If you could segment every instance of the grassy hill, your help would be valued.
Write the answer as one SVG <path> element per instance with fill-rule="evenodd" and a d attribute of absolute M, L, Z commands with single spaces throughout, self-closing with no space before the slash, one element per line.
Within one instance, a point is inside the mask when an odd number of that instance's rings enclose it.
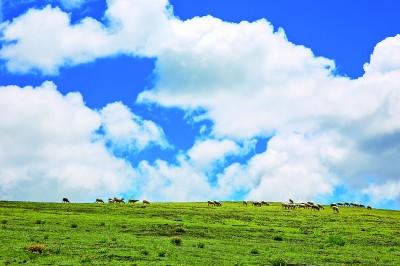
<path fill-rule="evenodd" d="M 342 207 L 339 214 L 335 214 L 328 207 L 321 211 L 303 210 L 283 210 L 278 203 L 263 207 L 243 206 L 239 203 L 231 202 L 224 202 L 222 207 L 208 207 L 206 203 L 155 203 L 145 206 L 140 203 L 133 205 L 103 204 L 71 204 L 12 202 L 0 202 L 0 264 L 11 265 L 23 264 L 32 265 L 400 265 L 400 212 L 387 210 L 372 210 Z"/>

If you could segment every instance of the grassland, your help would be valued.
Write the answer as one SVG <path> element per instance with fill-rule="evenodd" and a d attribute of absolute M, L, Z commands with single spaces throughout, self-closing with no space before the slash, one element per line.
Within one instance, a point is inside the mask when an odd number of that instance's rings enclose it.
<path fill-rule="evenodd" d="M 208 207 L 206 203 L 154 203 L 147 206 L 137 203 L 133 205 L 101 204 L 71 204 L 12 202 L 0 202 L 0 264 L 9 265 L 25 264 L 30 265 L 400 265 L 400 212 L 387 210 L 372 210 L 353 208 L 341 208 L 340 214 L 334 214 L 328 207 L 321 211 L 301 210 L 284 210 L 277 204 L 261 207 L 244 207 L 239 203 L 223 203 L 223 207 Z"/>

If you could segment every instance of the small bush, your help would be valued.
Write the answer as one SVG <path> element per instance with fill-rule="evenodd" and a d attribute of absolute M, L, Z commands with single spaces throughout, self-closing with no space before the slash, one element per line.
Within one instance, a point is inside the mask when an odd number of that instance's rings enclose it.
<path fill-rule="evenodd" d="M 40 244 L 36 243 L 34 244 L 28 245 L 26 248 L 27 251 L 33 253 L 37 253 L 42 254 L 47 248 L 47 246 L 43 244 Z"/>
<path fill-rule="evenodd" d="M 159 251 L 158 254 L 159 257 L 165 257 L 166 253 L 165 251 Z"/>
<path fill-rule="evenodd" d="M 3 219 L 2 221 L 1 219 L 1 224 L 7 224 L 9 222 L 7 220 Z"/>
<path fill-rule="evenodd" d="M 204 248 L 205 246 L 205 244 L 203 243 L 199 243 L 201 242 L 197 243 L 197 247 L 200 248 Z"/>
<path fill-rule="evenodd" d="M 182 243 L 182 239 L 178 237 L 174 237 L 171 239 L 171 243 L 176 244 L 174 245 L 180 246 Z"/>
<path fill-rule="evenodd" d="M 286 266 L 289 264 L 282 258 L 277 258 L 279 259 L 275 259 L 271 261 L 271 265 L 274 266 Z"/>
<path fill-rule="evenodd" d="M 71 228 L 77 228 L 79 226 L 75 223 L 73 223 L 72 225 L 71 223 Z"/>
<path fill-rule="evenodd" d="M 283 237 L 281 236 L 274 236 L 273 240 L 278 241 L 283 241 Z"/>
<path fill-rule="evenodd" d="M 259 253 L 260 252 L 256 249 L 254 248 L 249 252 L 253 255 L 258 255 Z"/>
<path fill-rule="evenodd" d="M 345 241 L 341 236 L 337 235 L 333 235 L 328 238 L 328 243 L 333 244 L 331 245 L 343 246 L 345 245 Z"/>

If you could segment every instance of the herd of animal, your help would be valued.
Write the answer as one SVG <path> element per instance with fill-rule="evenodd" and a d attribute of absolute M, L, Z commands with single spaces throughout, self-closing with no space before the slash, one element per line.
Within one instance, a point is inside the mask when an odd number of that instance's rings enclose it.
<path fill-rule="evenodd" d="M 115 198 L 110 198 L 108 199 L 108 203 L 120 203 L 125 204 L 125 199 L 123 198 L 119 198 L 113 197 Z M 103 204 L 105 203 L 103 199 L 97 198 L 95 201 L 95 203 Z M 134 199 L 129 199 L 128 202 L 128 204 L 133 204 L 139 201 L 140 200 Z M 67 198 L 63 198 L 63 203 L 70 203 L 69 199 Z M 150 204 L 150 202 L 146 200 L 143 200 L 142 203 L 145 204 Z"/>
<path fill-rule="evenodd" d="M 325 209 L 323 205 L 314 203 L 310 201 L 306 202 L 296 203 L 291 199 L 286 203 L 281 204 L 282 208 L 287 210 L 302 209 L 308 209 L 318 211 Z M 347 203 L 338 203 L 330 204 L 330 206 L 334 213 L 339 213 L 339 206 L 354 207 L 372 209 L 372 207 L 371 206 L 367 206 L 360 204 L 349 203 L 345 202 Z M 244 201 L 243 200 L 242 205 L 248 207 L 246 206 L 251 205 L 257 207 L 267 206 L 271 205 L 268 202 L 264 201 Z M 218 201 L 208 201 L 208 206 L 218 206 L 218 207 L 222 206 L 222 203 Z"/>
<path fill-rule="evenodd" d="M 325 209 L 323 205 L 314 203 L 309 201 L 309 202 L 296 203 L 291 199 L 286 203 L 281 203 L 282 208 L 287 210 L 302 209 L 308 209 L 318 211 Z M 372 206 L 366 206 L 361 204 L 349 203 L 346 202 L 342 203 L 337 203 L 329 204 L 334 213 L 339 213 L 339 207 L 352 207 L 372 209 Z M 246 206 L 251 205 L 256 207 L 269 206 L 270 204 L 265 201 L 243 201 L 241 205 Z M 108 203 L 120 203 L 125 204 L 124 198 L 118 198 L 114 197 L 108 199 Z M 209 201 L 206 203 L 210 206 L 222 207 L 222 201 Z M 129 199 L 127 204 L 134 204 L 140 200 L 134 199 Z M 95 203 L 103 204 L 105 203 L 102 199 L 98 198 L 95 201 Z M 69 198 L 63 198 L 63 203 L 70 203 Z M 144 200 L 141 202 L 144 204 L 150 204 L 150 201 Z"/>

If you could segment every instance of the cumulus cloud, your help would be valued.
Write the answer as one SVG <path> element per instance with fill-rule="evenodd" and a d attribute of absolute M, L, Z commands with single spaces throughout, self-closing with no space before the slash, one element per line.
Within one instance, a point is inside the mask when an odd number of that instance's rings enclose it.
<path fill-rule="evenodd" d="M 102 121 L 106 139 L 110 141 L 118 149 L 128 149 L 134 151 L 142 150 L 149 145 L 157 145 L 163 148 L 170 147 L 161 128 L 153 122 L 148 120 L 144 120 L 140 117 L 132 113 L 129 108 L 120 102 L 115 102 L 107 105 L 101 111 Z"/>
<path fill-rule="evenodd" d="M 154 87 L 141 93 L 137 102 L 185 109 L 191 116 L 196 116 L 193 110 L 202 109 L 201 116 L 192 117 L 193 121 L 210 120 L 214 123 L 210 137 L 225 141 L 199 143 L 184 155 L 179 165 L 158 161 L 155 166 L 143 161 L 138 171 L 146 176 L 153 176 L 155 184 L 165 184 L 160 190 L 163 198 L 193 198 L 190 179 L 206 192 L 228 195 L 234 190 L 246 190 L 250 197 L 258 198 L 270 196 L 277 199 L 291 195 L 301 199 L 311 198 L 321 194 L 330 195 L 335 185 L 346 185 L 358 193 L 371 192 L 371 198 L 379 199 L 379 187 L 395 183 L 399 179 L 400 169 L 394 162 L 399 156 L 400 111 L 399 106 L 400 94 L 399 35 L 385 39 L 376 46 L 369 62 L 364 65 L 365 75 L 356 79 L 336 75 L 334 61 L 314 55 L 310 49 L 290 42 L 281 28 L 277 30 L 266 20 L 251 22 L 229 23 L 210 16 L 198 17 L 183 21 L 175 17 L 166 0 L 110 0 L 105 15 L 106 25 L 88 17 L 72 25 L 69 15 L 57 8 L 47 7 L 41 10 L 33 10 L 3 25 L 3 47 L 0 51 L 0 57 L 5 60 L 10 71 L 23 72 L 37 70 L 47 73 L 56 73 L 61 66 L 77 64 L 120 53 L 156 58 L 157 81 Z M 231 164 L 217 173 L 219 191 L 207 185 L 205 175 L 197 170 L 206 168 L 211 162 L 238 151 L 236 141 L 273 135 L 265 153 L 252 157 L 248 162 Z M 135 117 L 120 108 L 120 112 L 131 118 L 130 124 L 114 124 L 118 116 L 109 119 L 108 135 L 128 139 L 133 132 Z M 172 187 L 183 192 L 174 195 Z M 104 109 L 117 108 L 118 104 Z M 159 130 L 150 131 L 156 136 Z M 210 157 L 203 156 L 207 150 Z"/>
<path fill-rule="evenodd" d="M 86 107 L 80 94 L 76 93 L 60 94 L 54 84 L 50 82 L 46 82 L 37 88 L 27 87 L 22 88 L 15 86 L 0 87 L 0 190 L 2 199 L 25 199 L 32 200 L 59 201 L 61 197 L 68 196 L 74 201 L 92 201 L 95 197 L 114 195 L 134 189 L 136 173 L 129 162 L 114 156 L 112 152 L 106 148 L 107 137 L 96 133 L 103 124 L 107 128 L 112 128 L 112 139 L 118 142 L 120 137 L 123 141 L 136 141 L 141 144 L 136 149 L 142 149 L 151 141 L 156 141 L 155 137 L 161 137 L 159 127 L 153 123 L 132 115 L 127 108 L 120 103 L 111 104 L 104 108 L 101 113 Z M 114 107 L 128 113 L 129 117 L 120 117 L 120 121 L 110 120 L 110 110 Z M 123 125 L 138 126 L 135 136 L 125 135 L 131 128 L 126 133 Z M 118 127 L 122 128 L 118 135 Z M 138 120 L 141 125 L 135 124 Z"/>

